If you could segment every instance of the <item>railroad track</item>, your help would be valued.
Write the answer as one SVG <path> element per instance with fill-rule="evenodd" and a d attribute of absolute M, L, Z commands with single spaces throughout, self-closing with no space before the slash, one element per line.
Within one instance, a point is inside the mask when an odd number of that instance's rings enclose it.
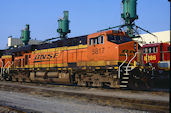
<path fill-rule="evenodd" d="M 11 106 L 0 105 L 0 113 L 39 113 L 41 112 L 33 111 L 34 110 L 23 109 Z M 0 103 L 1 105 L 1 101 Z"/>
<path fill-rule="evenodd" d="M 7 82 L 0 82 L 0 90 L 7 91 L 11 91 L 25 93 L 33 95 L 38 95 L 46 97 L 55 97 L 62 98 L 64 97 L 70 99 L 76 99 L 82 101 L 84 101 L 97 104 L 99 105 L 115 107 L 126 108 L 130 109 L 143 110 L 151 112 L 165 112 L 165 113 L 169 112 L 169 94 L 161 92 L 149 92 L 135 91 L 109 90 L 105 89 L 99 90 L 101 89 L 87 88 L 65 86 L 61 86 L 40 84 L 21 83 Z M 148 96 L 150 97 L 145 97 Z"/>
<path fill-rule="evenodd" d="M 14 108 L 6 106 L 1 106 L 0 104 L 0 113 L 25 113 L 23 112 L 18 110 Z"/>

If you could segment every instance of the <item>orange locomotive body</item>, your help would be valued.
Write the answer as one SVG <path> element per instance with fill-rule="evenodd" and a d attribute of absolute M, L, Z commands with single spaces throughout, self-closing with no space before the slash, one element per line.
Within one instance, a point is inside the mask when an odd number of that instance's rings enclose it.
<path fill-rule="evenodd" d="M 130 39 L 124 32 L 118 31 L 110 30 L 108 31 L 99 32 L 84 36 L 66 39 L 67 40 L 61 40 L 47 44 L 35 45 L 30 45 L 26 47 L 15 48 L 10 50 L 6 50 L 1 58 L 2 63 L 3 63 L 0 68 L 4 70 L 4 74 L 9 66 L 8 76 L 3 77 L 14 81 L 43 82 L 54 83 L 58 83 L 75 84 L 83 86 L 107 86 L 117 88 L 123 87 L 127 87 L 129 79 L 122 81 L 123 72 L 118 72 L 121 64 L 125 61 L 125 65 L 130 61 L 130 66 L 133 66 L 133 62 L 138 60 L 137 56 L 131 61 L 135 54 L 138 50 L 138 44 Z M 6 62 L 10 62 L 9 64 L 5 66 Z M 121 73 L 121 76 L 118 76 L 118 73 Z"/>
<path fill-rule="evenodd" d="M 134 55 L 134 54 L 137 50 L 138 49 L 133 47 L 135 46 L 133 45 L 137 43 L 133 41 L 125 42 L 126 41 L 121 42 L 124 37 L 124 34 L 120 32 L 121 33 L 112 33 L 115 31 L 109 31 L 105 32 L 95 33 L 87 36 L 87 44 L 83 45 L 82 44 L 75 46 L 66 46 L 55 48 L 44 49 L 35 51 L 33 51 L 31 55 L 31 59 L 29 60 L 28 67 L 39 68 L 61 67 L 70 67 L 70 65 L 78 67 L 83 66 L 83 67 L 96 66 L 105 66 L 109 65 L 109 66 L 113 65 L 117 65 L 118 67 L 118 62 L 123 62 L 125 59 L 125 53 L 128 53 L 128 60 L 130 60 Z M 111 42 L 113 41 L 107 39 L 108 35 L 116 37 L 121 39 L 116 39 L 115 42 Z"/>

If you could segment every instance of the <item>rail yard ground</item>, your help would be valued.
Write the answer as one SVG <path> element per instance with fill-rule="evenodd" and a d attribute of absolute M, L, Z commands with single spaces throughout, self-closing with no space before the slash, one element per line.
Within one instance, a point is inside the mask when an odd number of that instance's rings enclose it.
<path fill-rule="evenodd" d="M 138 91 L 126 90 L 110 89 L 92 88 L 82 87 L 68 86 L 58 85 L 42 84 L 28 83 L 6 82 L 0 81 L 0 112 L 2 113 L 6 112 L 7 113 L 17 113 L 30 112 L 43 113 L 41 112 L 50 113 L 132 113 L 161 112 L 165 112 L 165 113 L 169 112 L 169 92 L 157 91 Z"/>

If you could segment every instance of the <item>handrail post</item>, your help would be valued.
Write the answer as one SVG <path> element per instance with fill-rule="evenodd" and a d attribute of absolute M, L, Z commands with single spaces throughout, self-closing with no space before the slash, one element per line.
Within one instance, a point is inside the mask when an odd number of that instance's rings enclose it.
<path fill-rule="evenodd" d="M 126 67 L 126 73 L 128 76 L 128 67 L 132 60 L 136 57 L 137 53 L 137 51 L 134 56 L 133 58 L 132 56 L 132 58 L 128 63 Z"/>
<path fill-rule="evenodd" d="M 7 69 L 8 75 L 9 73 L 9 69 L 13 64 L 13 60 L 12 63 L 11 62 Z"/>
<path fill-rule="evenodd" d="M 4 75 L 6 65 L 11 61 L 8 61 L 3 67 L 3 73 Z"/>
<path fill-rule="evenodd" d="M 129 62 L 127 65 L 127 67 L 128 67 L 132 60 L 136 57 L 137 53 L 137 51 L 134 56 Z"/>
<path fill-rule="evenodd" d="M 2 76 L 3 72 L 2 74 L 3 68 L 3 62 L 4 61 L 0 60 L 2 64 L 1 67 L 1 71 L 0 76 Z"/>
<path fill-rule="evenodd" d="M 120 78 L 120 69 L 123 64 L 127 61 L 128 57 L 127 53 L 125 53 L 126 57 L 126 58 L 122 64 L 118 67 L 118 78 Z"/>

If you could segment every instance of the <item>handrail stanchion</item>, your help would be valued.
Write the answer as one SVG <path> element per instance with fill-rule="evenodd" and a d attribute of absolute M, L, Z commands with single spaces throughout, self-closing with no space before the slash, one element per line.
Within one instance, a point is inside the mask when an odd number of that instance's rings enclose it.
<path fill-rule="evenodd" d="M 126 71 L 125 69 L 127 76 L 128 74 L 128 67 L 129 65 L 136 56 L 137 55 L 137 51 L 134 56 L 133 58 L 132 56 L 132 58 L 128 63 L 126 67 Z"/>
<path fill-rule="evenodd" d="M 6 65 L 11 62 L 9 60 L 3 67 L 3 73 L 4 75 Z"/>
<path fill-rule="evenodd" d="M 4 61 L 0 60 L 2 64 L 1 67 L 1 71 L 0 76 L 2 76 L 3 72 L 2 74 L 3 70 L 3 62 Z"/>
<path fill-rule="evenodd" d="M 7 71 L 9 75 L 9 69 L 13 64 L 13 60 L 12 63 L 8 66 Z"/>
<path fill-rule="evenodd" d="M 126 57 L 126 58 L 122 64 L 118 67 L 118 78 L 120 78 L 120 69 L 123 64 L 127 61 L 128 57 L 127 53 L 125 53 Z"/>

